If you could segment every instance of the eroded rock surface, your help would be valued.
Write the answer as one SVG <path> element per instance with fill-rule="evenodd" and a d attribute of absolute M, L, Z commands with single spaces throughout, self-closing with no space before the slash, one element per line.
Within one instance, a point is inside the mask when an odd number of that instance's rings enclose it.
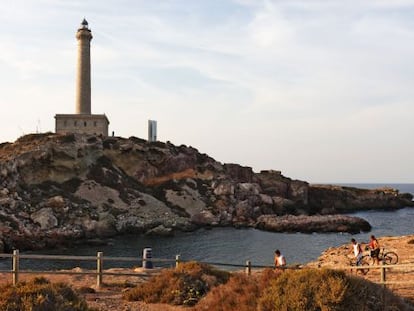
<path fill-rule="evenodd" d="M 300 215 L 305 222 L 309 216 L 316 215 L 344 213 L 358 209 L 375 208 L 387 208 L 392 209 L 412 205 L 412 196 L 392 189 L 366 190 L 335 186 L 313 186 L 304 181 L 293 180 L 273 170 L 256 173 L 249 167 L 244 167 L 237 164 L 223 164 L 191 147 L 159 142 L 151 143 L 135 137 L 126 138 L 83 135 L 32 134 L 22 137 L 15 142 L 0 144 L 0 250 L 44 248 L 84 239 L 100 238 L 123 233 L 143 233 L 161 235 L 171 235 L 178 230 L 193 230 L 201 226 L 249 226 L 272 230 L 282 220 L 292 222 L 282 231 L 295 230 L 299 218 L 290 218 L 285 215 Z M 321 217 L 312 227 L 314 231 L 326 231 L 331 222 Z M 357 223 L 352 230 L 365 230 L 366 223 Z M 352 225 L 335 225 L 336 231 L 343 231 Z"/>

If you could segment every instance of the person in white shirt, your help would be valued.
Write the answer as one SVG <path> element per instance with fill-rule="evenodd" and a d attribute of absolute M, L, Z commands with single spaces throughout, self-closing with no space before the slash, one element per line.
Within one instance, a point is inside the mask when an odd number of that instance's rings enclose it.
<path fill-rule="evenodd" d="M 285 258 L 278 249 L 275 252 L 274 263 L 276 268 L 277 267 L 285 267 L 286 265 L 286 260 Z"/>
<path fill-rule="evenodd" d="M 356 264 L 358 267 L 361 263 L 362 255 L 362 249 L 359 243 L 353 238 L 351 240 L 353 249 L 353 253 L 356 259 Z"/>

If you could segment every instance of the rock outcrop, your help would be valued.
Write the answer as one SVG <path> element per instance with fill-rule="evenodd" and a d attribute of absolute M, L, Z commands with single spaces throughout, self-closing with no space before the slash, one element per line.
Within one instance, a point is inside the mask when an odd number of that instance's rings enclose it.
<path fill-rule="evenodd" d="M 394 209 L 403 206 L 413 206 L 412 200 L 413 196 L 410 194 L 400 194 L 397 190 L 389 188 L 367 189 L 360 189 L 349 187 L 330 185 L 313 185 L 309 187 L 309 204 L 314 211 L 323 214 L 341 213 L 364 209 Z"/>
<path fill-rule="evenodd" d="M 263 215 L 258 218 L 257 224 L 257 228 L 264 230 L 276 232 L 300 232 L 304 233 L 323 232 L 339 232 L 358 233 L 362 231 L 366 232 L 371 230 L 371 225 L 366 221 L 360 218 L 351 216 L 341 215 L 303 216 L 299 216 L 287 215 L 283 216 L 267 215 Z"/>
<path fill-rule="evenodd" d="M 306 182 L 287 178 L 278 171 L 263 171 L 257 174 L 249 167 L 244 167 L 237 164 L 222 164 L 190 147 L 159 142 L 151 143 L 138 138 L 103 137 L 87 135 L 32 134 L 22 137 L 15 142 L 0 144 L 0 247 L 7 251 L 15 247 L 23 249 L 48 247 L 81 239 L 93 239 L 125 233 L 143 233 L 161 235 L 171 235 L 178 230 L 193 230 L 201 226 L 248 226 L 266 229 L 273 228 L 281 215 L 300 215 L 304 216 L 343 213 L 364 208 L 396 208 L 412 205 L 412 196 L 392 189 L 366 190 L 333 186 L 311 186 Z M 364 231 L 367 225 L 349 218 L 347 224 L 339 224 L 334 231 L 350 228 Z M 312 230 L 325 231 L 333 225 L 322 220 Z M 293 225 L 282 230 L 295 230 Z M 298 221 L 290 218 L 293 224 Z"/>

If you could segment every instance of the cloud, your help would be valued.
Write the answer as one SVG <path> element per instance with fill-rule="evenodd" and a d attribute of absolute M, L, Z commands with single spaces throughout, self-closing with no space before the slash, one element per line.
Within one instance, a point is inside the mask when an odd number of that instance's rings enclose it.
<path fill-rule="evenodd" d="M 6 116 L 2 114 L 0 120 L 5 129 L 0 135 L 1 140 L 11 140 L 20 134 L 18 123 L 30 129 L 41 119 L 42 128 L 53 130 L 53 113 L 73 113 L 76 54 L 75 31 L 84 15 L 93 31 L 92 50 L 92 100 L 94 113 L 105 113 L 110 117 L 111 129 L 120 135 L 146 137 L 146 122 L 149 117 L 158 120 L 160 139 L 192 145 L 222 161 L 250 165 L 256 170 L 269 168 L 280 169 L 290 176 L 318 181 L 352 181 L 360 178 L 384 180 L 389 176 L 405 181 L 412 165 L 407 155 L 413 155 L 413 148 L 406 144 L 413 129 L 407 116 L 413 115 L 412 101 L 414 32 L 412 26 L 413 4 L 409 1 L 264 1 L 243 0 L 181 1 L 65 1 L 44 0 L 40 1 L 15 1 L 0 12 L 0 16 L 9 27 L 0 30 L 0 75 L 1 107 L 13 107 Z M 392 164 L 393 152 L 402 160 L 396 165 Z M 383 144 L 392 144 L 392 148 L 386 149 Z"/>

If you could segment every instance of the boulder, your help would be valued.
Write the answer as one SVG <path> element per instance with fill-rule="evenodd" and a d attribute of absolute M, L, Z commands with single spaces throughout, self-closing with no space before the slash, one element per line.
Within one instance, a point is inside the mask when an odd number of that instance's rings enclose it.
<path fill-rule="evenodd" d="M 4 188 L 0 189 L 0 198 L 5 197 L 7 197 L 9 193 L 9 190 L 7 188 Z"/>
<path fill-rule="evenodd" d="M 240 192 L 252 194 L 256 195 L 260 194 L 261 190 L 260 185 L 256 183 L 241 183 L 237 184 L 237 190 Z"/>
<path fill-rule="evenodd" d="M 225 181 L 217 184 L 213 183 L 213 189 L 214 194 L 218 196 L 227 195 L 234 195 L 235 191 L 235 187 L 234 184 L 229 181 Z"/>
<path fill-rule="evenodd" d="M 46 230 L 51 229 L 58 226 L 58 220 L 54 214 L 52 208 L 43 208 L 38 211 L 33 213 L 32 213 L 30 217 L 34 223 L 38 223 L 42 229 Z"/>
<path fill-rule="evenodd" d="M 200 212 L 196 214 L 195 214 L 190 218 L 191 222 L 197 225 L 203 225 L 201 226 L 208 225 L 218 225 L 219 221 L 218 217 L 214 216 L 211 212 L 207 210 L 204 210 Z"/>
<path fill-rule="evenodd" d="M 163 236 L 173 236 L 174 234 L 174 232 L 172 228 L 167 228 L 162 225 L 160 225 L 158 226 L 153 228 L 149 230 L 144 234 L 148 235 Z"/>
<path fill-rule="evenodd" d="M 65 202 L 62 196 L 55 196 L 48 199 L 45 204 L 45 207 L 49 207 L 55 209 L 63 209 L 65 206 Z"/>
<path fill-rule="evenodd" d="M 99 215 L 99 220 L 96 224 L 95 230 L 98 237 L 107 237 L 115 235 L 117 233 L 116 228 L 116 221 L 114 216 L 108 213 L 102 213 L 100 214 Z"/>
<path fill-rule="evenodd" d="M 264 194 L 260 194 L 260 198 L 263 204 L 271 205 L 273 204 L 273 200 L 271 196 Z"/>
<path fill-rule="evenodd" d="M 199 213 L 205 209 L 206 205 L 202 199 L 203 199 L 197 189 L 192 189 L 186 185 L 182 186 L 181 191 L 167 190 L 165 194 L 165 199 L 166 197 L 167 202 L 174 206 L 178 207 L 184 211 L 191 217 L 191 216 Z"/>

